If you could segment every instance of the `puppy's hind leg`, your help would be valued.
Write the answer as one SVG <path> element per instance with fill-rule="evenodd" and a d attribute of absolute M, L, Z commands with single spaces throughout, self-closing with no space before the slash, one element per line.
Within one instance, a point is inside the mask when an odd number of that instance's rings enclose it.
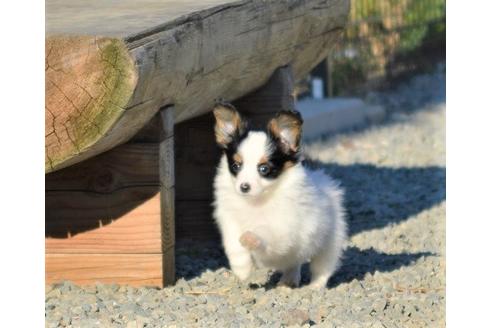
<path fill-rule="evenodd" d="M 339 259 L 341 255 L 342 249 L 341 245 L 337 245 L 337 243 L 333 241 L 330 243 L 316 255 L 311 259 L 310 267 L 311 275 L 311 282 L 309 287 L 316 289 L 322 288 L 326 287 L 326 285 L 329 279 L 338 267 Z"/>
<path fill-rule="evenodd" d="M 283 271 L 282 274 L 281 278 L 278 284 L 279 286 L 298 287 L 300 283 L 301 277 L 301 265 L 298 265 L 294 267 Z"/>

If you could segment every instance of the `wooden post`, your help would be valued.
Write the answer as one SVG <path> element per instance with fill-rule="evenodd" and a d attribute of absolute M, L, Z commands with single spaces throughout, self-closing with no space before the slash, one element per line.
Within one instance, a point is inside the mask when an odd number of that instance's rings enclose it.
<path fill-rule="evenodd" d="M 333 98 L 334 96 L 334 88 L 333 81 L 334 83 L 333 76 L 333 62 L 330 54 L 326 59 L 325 61 L 326 67 L 326 90 L 327 98 Z"/>
<path fill-rule="evenodd" d="M 160 193 L 161 215 L 161 230 L 163 262 L 163 283 L 166 285 L 174 283 L 175 277 L 175 260 L 174 256 L 175 236 L 175 191 L 174 187 L 175 183 L 174 158 L 174 107 L 165 107 L 157 114 L 161 123 L 161 139 L 159 145 L 159 171 Z"/>

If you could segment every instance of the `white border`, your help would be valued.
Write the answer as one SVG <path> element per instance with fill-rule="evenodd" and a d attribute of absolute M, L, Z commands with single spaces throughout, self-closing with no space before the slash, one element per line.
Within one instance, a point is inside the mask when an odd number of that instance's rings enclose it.
<path fill-rule="evenodd" d="M 492 98 L 492 60 L 491 41 L 492 23 L 490 1 L 449 1 L 447 7 L 447 253 L 447 326 L 452 327 L 480 327 L 489 322 L 491 288 L 488 280 L 492 275 L 491 262 L 492 214 L 488 206 L 492 204 L 492 135 Z M 1 173 L 2 203 L 1 219 L 2 281 L 2 327 L 36 327 L 44 325 L 44 115 L 44 2 L 36 0 L 27 2 L 5 1 L 0 4 L 2 40 L 0 55 L 1 71 L 1 144 L 2 160 Z"/>
<path fill-rule="evenodd" d="M 492 22 L 490 2 L 484 1 L 448 1 L 447 7 L 447 192 L 447 327 L 484 327 L 490 323 L 490 297 L 491 289 L 489 280 L 492 274 L 490 263 L 492 259 L 490 243 L 492 236 L 492 214 L 489 207 L 492 203 L 492 138 L 491 134 L 492 126 L 492 84 L 490 80 L 492 76 L 492 59 L 491 42 Z"/>
<path fill-rule="evenodd" d="M 2 100 L 0 104 L 1 120 L 1 185 L 1 221 L 0 236 L 2 256 L 1 272 L 2 294 L 2 323 L 2 327 L 44 327 L 44 29 L 44 2 L 38 0 L 28 1 L 0 1 L 1 21 L 1 45 L 0 49 L 1 83 L 0 87 Z"/>

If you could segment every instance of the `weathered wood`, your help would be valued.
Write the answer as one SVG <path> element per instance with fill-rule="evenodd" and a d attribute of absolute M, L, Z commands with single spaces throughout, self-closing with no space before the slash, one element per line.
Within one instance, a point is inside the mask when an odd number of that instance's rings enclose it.
<path fill-rule="evenodd" d="M 221 154 L 216 144 L 213 129 L 214 121 L 213 114 L 209 113 L 176 125 L 176 213 L 177 219 L 176 232 L 180 237 L 198 239 L 215 239 L 219 238 L 217 229 L 212 219 L 213 181 L 216 171 L 216 167 Z M 294 78 L 291 66 L 285 66 L 276 70 L 265 85 L 248 95 L 239 99 L 233 103 L 240 113 L 246 117 L 253 128 L 265 128 L 268 121 L 280 110 L 294 110 Z"/>
<path fill-rule="evenodd" d="M 68 280 L 80 285 L 84 285 L 93 284 L 97 282 L 106 283 L 128 284 L 134 286 L 155 286 L 162 287 L 169 282 L 163 281 L 165 268 L 162 267 L 162 254 L 46 254 L 45 259 L 45 269 L 46 283 L 53 283 Z"/>
<path fill-rule="evenodd" d="M 126 10 L 132 8 L 130 0 L 124 0 L 116 6 L 106 7 L 101 5 L 87 6 L 87 18 L 91 14 L 102 15 L 105 19 L 87 19 L 75 24 L 69 10 L 78 10 L 69 2 L 51 4 L 53 0 L 48 0 L 47 39 L 47 81 L 54 80 L 53 75 L 66 82 L 54 81 L 59 88 L 47 82 L 46 113 L 46 172 L 54 171 L 94 156 L 128 140 L 139 130 L 164 106 L 174 103 L 176 123 L 201 115 L 211 109 L 215 98 L 237 99 L 263 85 L 275 69 L 290 63 L 296 77 L 301 77 L 326 56 L 344 26 L 349 8 L 349 0 L 306 0 L 276 1 L 245 0 L 239 1 L 209 1 L 195 6 L 188 0 L 180 2 L 160 1 L 149 1 L 135 14 L 128 17 Z M 145 21 L 143 12 L 163 12 L 172 7 L 183 8 L 161 19 L 157 13 Z M 50 50 L 58 47 L 63 50 L 56 62 Z M 81 34 L 105 36 L 100 39 L 81 37 Z M 109 71 L 110 83 L 94 83 L 105 78 Z M 54 36 L 67 33 L 72 36 L 58 38 Z M 88 59 L 95 60 L 94 65 L 88 65 Z M 98 62 L 96 54 L 102 54 Z M 187 13 L 178 17 L 179 13 Z M 113 20 L 114 24 L 106 23 Z"/>
<path fill-rule="evenodd" d="M 136 84 L 137 73 L 130 55 L 123 41 L 118 39 L 87 37 L 55 37 L 46 39 L 46 60 L 45 75 L 46 79 L 45 90 L 46 94 L 45 131 L 46 163 L 47 167 L 56 167 L 66 159 L 92 146 L 112 126 L 124 111 L 124 107 L 130 99 Z"/>

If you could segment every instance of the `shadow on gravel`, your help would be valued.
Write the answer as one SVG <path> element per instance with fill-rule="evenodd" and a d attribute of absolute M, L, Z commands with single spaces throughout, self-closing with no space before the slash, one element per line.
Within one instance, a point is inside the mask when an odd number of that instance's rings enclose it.
<path fill-rule="evenodd" d="M 362 280 L 367 273 L 373 274 L 376 272 L 390 272 L 398 269 L 402 267 L 410 265 L 422 257 L 436 255 L 429 252 L 407 253 L 391 254 L 381 253 L 371 248 L 371 249 L 362 250 L 356 247 L 350 247 L 345 250 L 341 266 L 328 283 L 328 288 L 333 288 L 343 283 L 347 283 L 355 279 L 358 280 Z M 305 277 L 306 273 L 302 276 Z"/>
<path fill-rule="evenodd" d="M 176 268 L 176 279 L 184 278 L 186 280 L 195 278 L 199 276 L 207 270 L 215 271 L 221 268 L 229 268 L 227 259 L 223 250 L 221 243 L 217 241 L 196 241 L 189 239 L 183 239 L 176 242 L 175 260 Z"/>
<path fill-rule="evenodd" d="M 350 165 L 328 164 L 317 161 L 307 161 L 307 167 L 322 169 L 328 174 L 340 182 L 345 191 L 345 206 L 347 210 L 347 220 L 350 236 L 364 231 L 381 228 L 391 224 L 396 224 L 406 220 L 410 217 L 434 206 L 445 200 L 445 168 L 436 166 L 424 167 L 409 167 L 401 168 L 379 167 L 368 164 L 354 164 Z"/>
<path fill-rule="evenodd" d="M 373 249 L 362 250 L 356 247 L 348 247 L 344 253 L 341 267 L 337 271 L 329 280 L 327 287 L 332 288 L 344 283 L 348 283 L 355 279 L 362 280 L 367 273 L 373 274 L 376 272 L 390 272 L 398 269 L 402 267 L 410 265 L 422 257 L 436 255 L 429 252 L 407 253 L 391 254 L 381 253 Z M 265 284 L 260 285 L 254 283 L 250 284 L 250 288 L 255 289 L 263 288 L 266 290 L 274 289 L 280 279 L 281 273 L 274 273 Z M 309 284 L 310 279 L 309 264 L 304 264 L 302 270 L 301 287 Z"/>

